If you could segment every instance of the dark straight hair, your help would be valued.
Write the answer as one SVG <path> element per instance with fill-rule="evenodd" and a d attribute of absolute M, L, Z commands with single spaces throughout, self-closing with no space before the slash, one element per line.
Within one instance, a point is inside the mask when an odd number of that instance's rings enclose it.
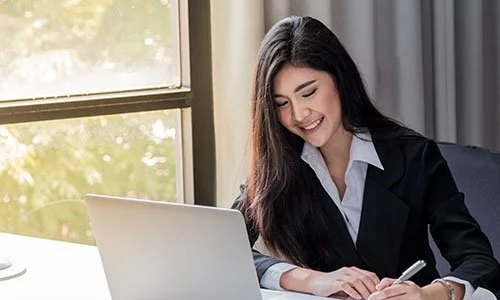
<path fill-rule="evenodd" d="M 326 72 L 331 75 L 339 94 L 343 127 L 354 134 L 366 130 L 375 138 L 383 138 L 403 129 L 401 125 L 380 113 L 373 104 L 367 93 L 358 69 L 344 47 L 332 31 L 319 21 L 310 17 L 291 16 L 281 20 L 268 31 L 261 44 L 257 59 L 251 103 L 251 143 L 250 172 L 243 200 L 242 211 L 250 225 L 259 232 L 270 251 L 295 264 L 313 268 L 333 260 L 329 255 L 334 240 L 328 238 L 335 234 L 334 229 L 327 226 L 328 218 L 319 200 L 320 192 L 317 187 L 317 178 L 308 171 L 300 157 L 303 142 L 301 138 L 291 133 L 280 124 L 273 100 L 273 79 L 282 67 L 287 64 L 297 67 L 306 67 Z"/>

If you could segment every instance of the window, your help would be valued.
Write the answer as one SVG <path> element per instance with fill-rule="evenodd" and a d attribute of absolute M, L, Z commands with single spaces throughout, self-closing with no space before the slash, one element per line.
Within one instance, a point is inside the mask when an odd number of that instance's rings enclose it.
<path fill-rule="evenodd" d="M 132 0 L 108 1 L 79 1 L 21 0 L 2 2 L 5 23 L 2 32 L 2 43 L 0 67 L 2 74 L 0 89 L 0 99 L 22 99 L 98 93 L 151 88 L 180 87 L 179 40 L 178 11 L 175 0 L 136 1 Z"/>
<path fill-rule="evenodd" d="M 86 193 L 94 193 L 213 205 L 215 196 L 212 102 L 211 90 L 209 4 L 196 1 L 154 0 L 107 0 L 85 1 L 19 0 L 21 1 L 0 1 L 0 177 L 3 185 L 0 194 L 0 231 L 22 234 L 89 244 L 94 243 L 83 199 Z"/>

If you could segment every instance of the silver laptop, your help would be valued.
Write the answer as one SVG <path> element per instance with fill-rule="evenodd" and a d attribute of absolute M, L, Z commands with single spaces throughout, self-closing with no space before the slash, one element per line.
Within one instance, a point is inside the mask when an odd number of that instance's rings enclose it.
<path fill-rule="evenodd" d="M 268 299 L 281 299 L 281 292 L 260 290 L 243 218 L 239 211 L 227 209 L 97 195 L 87 195 L 86 201 L 92 225 L 111 295 L 114 300 L 136 299 L 179 299 L 183 300 L 202 299 L 236 299 L 245 300 Z"/>

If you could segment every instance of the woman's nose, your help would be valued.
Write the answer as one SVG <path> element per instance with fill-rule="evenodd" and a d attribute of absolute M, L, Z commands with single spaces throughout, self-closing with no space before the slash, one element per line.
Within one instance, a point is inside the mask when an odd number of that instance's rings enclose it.
<path fill-rule="evenodd" d="M 300 123 L 303 122 L 311 113 L 311 111 L 306 105 L 296 104 L 294 105 L 293 106 L 293 110 L 292 112 L 294 121 L 298 122 L 296 123 Z"/>

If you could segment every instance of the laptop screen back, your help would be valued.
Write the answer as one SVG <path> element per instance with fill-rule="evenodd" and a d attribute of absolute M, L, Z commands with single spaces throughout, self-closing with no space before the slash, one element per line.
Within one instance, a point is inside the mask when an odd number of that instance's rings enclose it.
<path fill-rule="evenodd" d="M 124 198 L 98 195 L 87 195 L 86 200 L 94 233 L 113 300 L 132 299 L 233 299 L 250 300 L 261 299 L 261 296 L 243 218 L 240 212 L 235 210 Z"/>

